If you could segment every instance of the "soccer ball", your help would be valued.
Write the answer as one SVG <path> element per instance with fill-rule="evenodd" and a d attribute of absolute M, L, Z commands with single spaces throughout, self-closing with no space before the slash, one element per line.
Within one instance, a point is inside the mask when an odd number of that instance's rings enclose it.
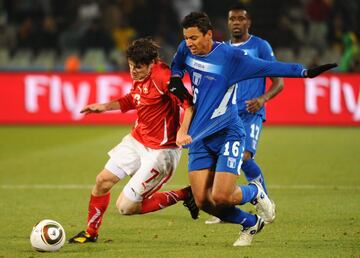
<path fill-rule="evenodd" d="M 43 252 L 50 252 L 57 251 L 64 245 L 66 237 L 65 232 L 62 226 L 58 222 L 49 219 L 45 219 L 37 223 L 33 228 L 30 237 L 30 241 L 32 246 L 36 251 Z"/>

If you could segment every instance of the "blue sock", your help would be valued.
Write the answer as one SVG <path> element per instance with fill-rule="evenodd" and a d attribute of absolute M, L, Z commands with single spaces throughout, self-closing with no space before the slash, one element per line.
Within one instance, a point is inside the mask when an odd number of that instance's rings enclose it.
<path fill-rule="evenodd" d="M 242 205 L 251 201 L 257 196 L 258 192 L 258 188 L 253 184 L 248 184 L 250 185 L 243 185 L 239 186 L 242 192 L 242 199 L 240 203 L 240 205 Z"/>
<path fill-rule="evenodd" d="M 254 159 L 250 159 L 248 160 L 243 162 L 241 169 L 243 170 L 247 180 L 249 182 L 256 180 L 260 181 L 263 187 L 265 192 L 267 193 L 267 190 L 263 174 L 262 173 L 261 169 L 255 161 Z"/>
<path fill-rule="evenodd" d="M 255 225 L 257 221 L 257 217 L 254 215 L 244 211 L 234 206 L 232 207 L 226 208 L 219 214 L 216 216 L 219 218 L 223 221 L 236 224 L 240 224 L 245 228 L 251 227 Z"/>

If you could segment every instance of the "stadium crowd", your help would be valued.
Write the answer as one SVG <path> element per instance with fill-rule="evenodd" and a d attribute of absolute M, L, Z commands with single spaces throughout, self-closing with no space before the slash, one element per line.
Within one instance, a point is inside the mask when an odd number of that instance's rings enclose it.
<path fill-rule="evenodd" d="M 214 24 L 214 38 L 221 41 L 228 39 L 227 27 L 227 9 L 237 1 L 231 0 L 216 1 L 204 0 L 154 0 L 150 1 L 140 0 L 83 0 L 75 1 L 65 0 L 61 1 L 51 0 L 24 0 L 20 1 L 0 0 L 0 70 L 49 70 L 80 69 L 84 71 L 118 71 L 127 69 L 127 63 L 124 52 L 130 42 L 138 37 L 150 36 L 161 45 L 161 57 L 169 63 L 174 53 L 176 46 L 182 38 L 179 22 L 190 11 L 204 11 L 209 14 Z M 268 40 L 274 48 L 278 60 L 300 62 L 309 66 L 336 61 L 340 64 L 338 71 L 360 72 L 360 49 L 358 39 L 360 35 L 360 3 L 356 0 L 292 0 L 288 1 L 274 0 L 242 0 L 252 14 L 252 27 L 251 32 Z"/>

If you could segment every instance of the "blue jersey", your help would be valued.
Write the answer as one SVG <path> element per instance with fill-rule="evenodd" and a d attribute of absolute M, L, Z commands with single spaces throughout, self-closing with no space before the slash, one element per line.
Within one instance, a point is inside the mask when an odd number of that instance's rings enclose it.
<path fill-rule="evenodd" d="M 182 77 L 186 71 L 189 73 L 193 90 L 194 114 L 189 130 L 189 134 L 193 139 L 193 143 L 226 127 L 231 123 L 236 123 L 241 120 L 238 115 L 236 101 L 235 84 L 242 80 L 269 76 L 280 77 L 303 77 L 305 68 L 299 64 L 293 64 L 278 62 L 272 62 L 250 57 L 247 52 L 219 42 L 214 42 L 211 52 L 202 56 L 192 55 L 184 41 L 182 41 L 179 46 L 171 66 L 173 76 L 178 76 Z"/>
<path fill-rule="evenodd" d="M 266 77 L 262 78 L 258 78 L 247 80 L 242 81 L 238 83 L 237 94 L 237 99 L 238 111 L 240 115 L 246 113 L 248 113 L 246 109 L 246 105 L 245 101 L 261 96 L 265 93 L 266 87 Z M 231 44 L 230 40 L 226 43 L 232 46 L 243 50 L 247 52 L 250 56 L 258 58 L 269 61 L 276 61 L 273 51 L 270 45 L 267 41 L 253 35 L 250 35 L 249 39 L 244 42 L 236 44 Z M 265 108 L 264 105 L 261 109 L 256 112 L 264 120 L 266 119 L 265 114 Z"/>

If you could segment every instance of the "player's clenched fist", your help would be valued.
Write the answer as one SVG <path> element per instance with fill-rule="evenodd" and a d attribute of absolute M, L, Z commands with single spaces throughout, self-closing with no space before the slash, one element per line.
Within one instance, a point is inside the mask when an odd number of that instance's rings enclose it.
<path fill-rule="evenodd" d="M 266 101 L 266 100 L 263 96 L 260 96 L 260 97 L 245 101 L 246 105 L 246 110 L 251 113 L 254 113 L 261 109 Z"/>
<path fill-rule="evenodd" d="M 191 143 L 192 141 L 192 137 L 190 135 L 181 133 L 182 132 L 178 132 L 177 135 L 176 140 L 176 144 L 180 147 L 184 145 L 187 145 Z"/>
<path fill-rule="evenodd" d="M 90 113 L 101 113 L 107 110 L 105 104 L 101 104 L 95 103 L 96 104 L 91 104 L 84 107 L 80 112 L 81 113 L 89 114 Z"/>

